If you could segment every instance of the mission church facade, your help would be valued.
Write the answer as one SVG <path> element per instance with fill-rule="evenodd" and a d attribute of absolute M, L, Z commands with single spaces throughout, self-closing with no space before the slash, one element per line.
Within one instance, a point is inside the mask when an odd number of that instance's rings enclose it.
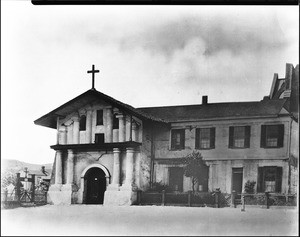
<path fill-rule="evenodd" d="M 275 73 L 269 96 L 265 96 L 263 100 L 255 102 L 208 103 L 206 95 L 202 100 L 202 104 L 196 105 L 134 108 L 94 89 L 94 73 L 99 71 L 93 69 L 93 84 L 92 88 L 38 119 L 33 123 L 57 130 L 57 144 L 50 146 L 56 151 L 49 191 L 49 202 L 55 204 L 74 204 L 79 203 L 113 205 L 132 205 L 137 201 L 137 190 L 147 191 L 153 182 L 160 182 L 169 186 L 171 190 L 185 192 L 192 189 L 191 179 L 184 176 L 182 158 L 196 150 L 200 152 L 208 168 L 207 176 L 197 183 L 196 190 L 206 192 L 220 188 L 221 192 L 230 193 L 234 190 L 241 194 L 246 181 L 256 181 L 255 192 L 296 193 L 299 151 L 298 144 L 299 140 L 298 129 L 299 65 L 294 68 L 292 64 L 286 64 L 286 78 L 279 78 Z"/>

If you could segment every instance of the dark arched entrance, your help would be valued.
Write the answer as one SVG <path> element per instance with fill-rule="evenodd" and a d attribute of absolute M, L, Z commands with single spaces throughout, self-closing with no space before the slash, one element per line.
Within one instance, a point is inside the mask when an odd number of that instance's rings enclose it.
<path fill-rule="evenodd" d="M 86 173 L 84 177 L 85 184 L 86 190 L 86 204 L 103 204 L 104 194 L 104 193 L 106 189 L 106 177 L 104 172 L 101 168 L 93 167 L 95 168 L 90 168 Z"/>

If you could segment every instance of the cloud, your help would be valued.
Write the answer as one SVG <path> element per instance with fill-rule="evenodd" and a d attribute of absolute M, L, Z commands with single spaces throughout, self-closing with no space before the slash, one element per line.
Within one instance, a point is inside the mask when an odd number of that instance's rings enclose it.
<path fill-rule="evenodd" d="M 285 47 L 288 41 L 282 35 L 281 29 L 276 19 L 275 15 L 267 18 L 259 15 L 254 18 L 247 16 L 226 16 L 222 15 L 211 18 L 199 15 L 200 16 L 187 16 L 180 18 L 161 24 L 157 24 L 138 30 L 133 35 L 125 35 L 120 40 L 120 49 L 125 50 L 130 50 L 139 47 L 152 54 L 162 54 L 166 57 L 172 57 L 176 51 L 184 49 L 192 39 L 197 38 L 205 42 L 205 47 L 204 55 L 210 56 L 224 50 L 228 50 L 235 54 L 240 54 L 245 51 L 254 53 L 263 50 L 271 50 Z"/>

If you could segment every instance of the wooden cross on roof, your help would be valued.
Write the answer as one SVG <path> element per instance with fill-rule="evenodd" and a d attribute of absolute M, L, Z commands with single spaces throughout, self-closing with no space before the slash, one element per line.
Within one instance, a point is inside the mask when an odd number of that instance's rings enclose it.
<path fill-rule="evenodd" d="M 95 73 L 99 73 L 100 71 L 99 70 L 95 70 L 95 66 L 93 64 L 92 66 L 92 70 L 87 71 L 87 73 L 92 73 L 92 89 L 94 90 L 95 89 L 94 86 L 94 80 L 95 78 L 94 77 Z"/>

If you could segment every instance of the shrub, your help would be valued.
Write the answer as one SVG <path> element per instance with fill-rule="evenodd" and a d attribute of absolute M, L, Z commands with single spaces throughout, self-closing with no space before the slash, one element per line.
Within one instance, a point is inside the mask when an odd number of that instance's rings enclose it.
<path fill-rule="evenodd" d="M 148 191 L 162 192 L 164 190 L 169 190 L 169 186 L 164 184 L 163 185 L 161 181 L 159 182 L 155 182 L 153 183 L 151 189 L 150 187 Z"/>
<path fill-rule="evenodd" d="M 255 181 L 251 181 L 249 180 L 245 183 L 244 188 L 245 192 L 251 194 L 255 193 L 254 192 L 254 188 L 256 183 Z"/>

